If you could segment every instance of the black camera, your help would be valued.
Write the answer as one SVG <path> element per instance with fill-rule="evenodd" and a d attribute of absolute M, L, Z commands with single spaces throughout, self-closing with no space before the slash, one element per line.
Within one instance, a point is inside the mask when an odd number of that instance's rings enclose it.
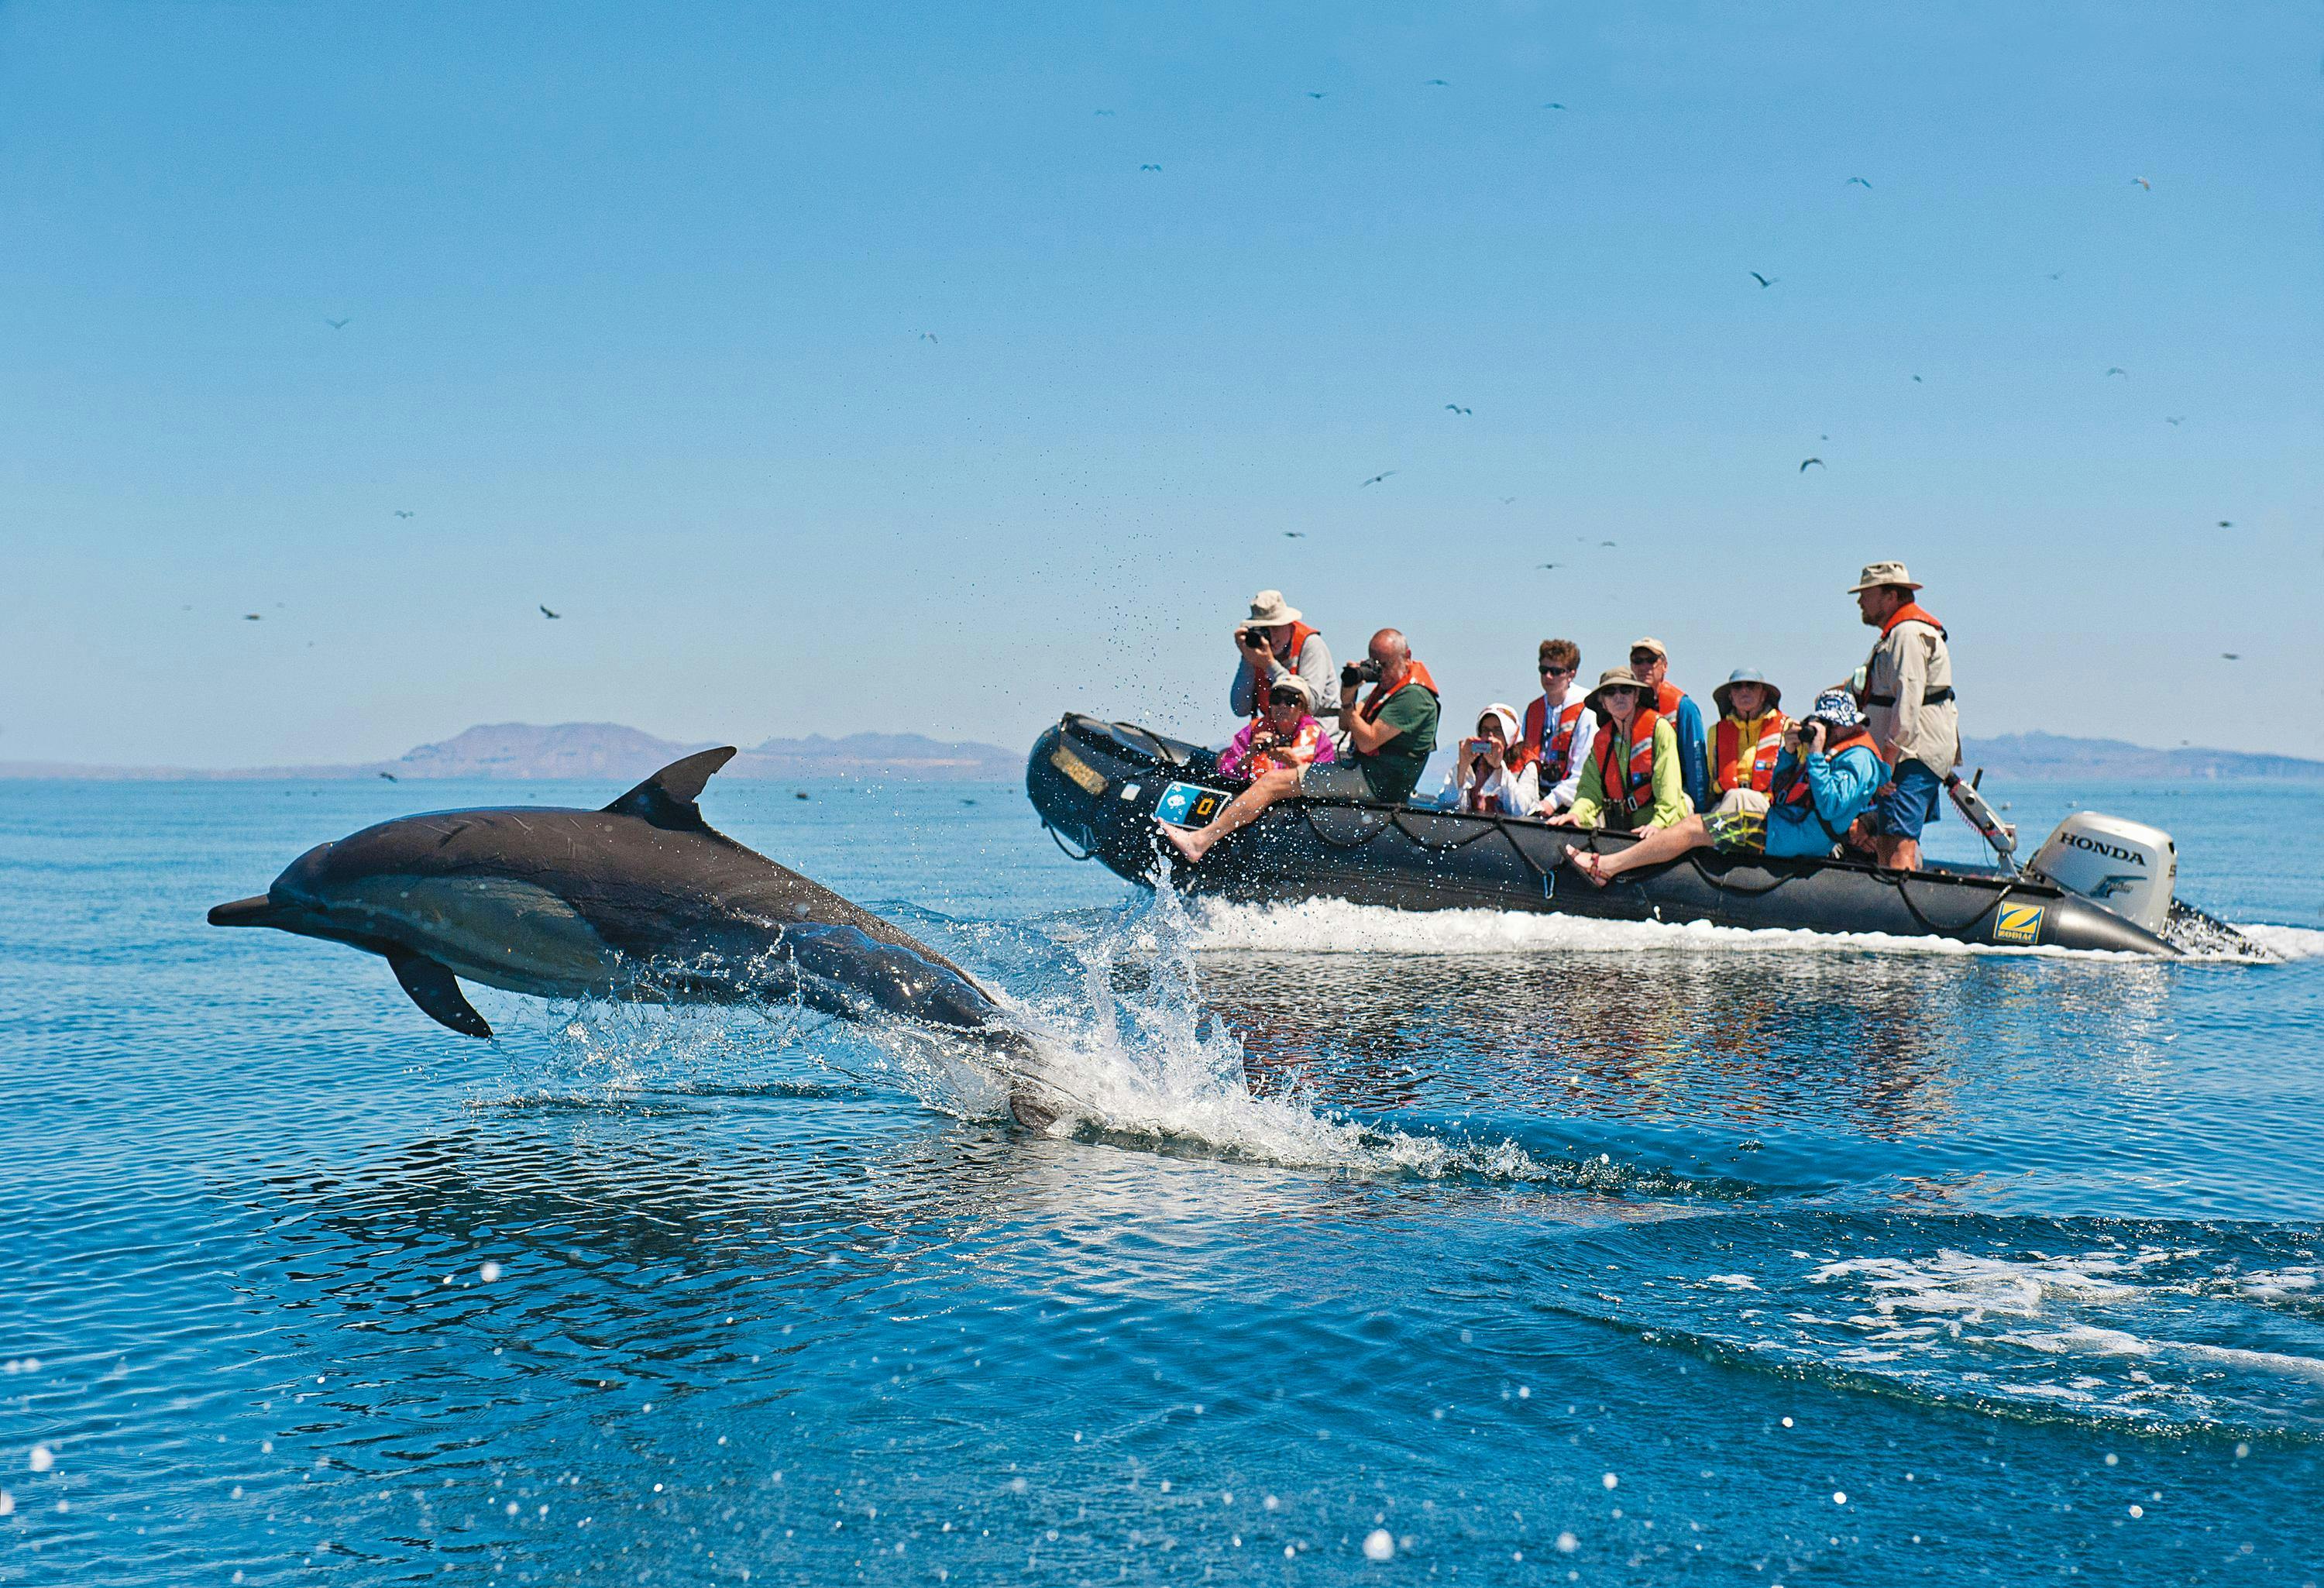
<path fill-rule="evenodd" d="M 1271 646 L 1271 633 L 1264 627 L 1253 626 L 1242 631 L 1240 638 L 1246 646 L 1258 649 L 1266 649 Z"/>
<path fill-rule="evenodd" d="M 1351 688 L 1362 683 L 1377 682 L 1381 678 L 1381 666 L 1377 660 L 1368 658 L 1360 661 L 1345 663 L 1341 669 L 1341 684 L 1342 688 Z"/>

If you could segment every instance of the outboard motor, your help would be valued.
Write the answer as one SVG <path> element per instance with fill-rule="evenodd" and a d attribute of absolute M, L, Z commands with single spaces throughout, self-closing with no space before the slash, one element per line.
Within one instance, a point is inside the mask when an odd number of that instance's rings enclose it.
<path fill-rule="evenodd" d="M 2060 823 L 2034 855 L 2027 870 L 2059 887 L 2089 899 L 2158 936 L 2166 934 L 2172 912 L 2176 866 L 2175 845 L 2168 833 L 2149 826 L 2095 813 L 2077 811 Z"/>

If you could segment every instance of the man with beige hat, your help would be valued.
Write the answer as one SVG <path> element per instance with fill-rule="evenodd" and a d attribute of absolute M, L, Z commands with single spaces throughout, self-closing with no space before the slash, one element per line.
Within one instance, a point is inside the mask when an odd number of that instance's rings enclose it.
<path fill-rule="evenodd" d="M 1919 838 L 1926 823 L 1939 818 L 1944 780 L 1960 762 L 1960 734 L 1946 632 L 1939 621 L 1918 604 L 1915 594 L 1921 587 L 1900 561 L 1867 564 L 1849 593 L 1857 596 L 1862 623 L 1881 632 L 1866 666 L 1860 697 L 1876 746 L 1890 768 L 1890 780 L 1864 817 L 1879 865 L 1914 872 L 1921 866 Z"/>
<path fill-rule="evenodd" d="M 1333 655 L 1319 632 L 1301 621 L 1301 612 L 1288 605 L 1279 590 L 1260 590 L 1250 601 L 1248 617 L 1234 630 L 1234 642 L 1240 659 L 1231 688 L 1231 707 L 1240 717 L 1256 716 L 1266 701 L 1268 688 L 1278 678 L 1295 674 L 1309 685 L 1314 700 L 1323 703 L 1337 701 L 1337 678 Z M 1319 703 L 1314 714 L 1326 719 L 1337 717 L 1335 706 Z"/>

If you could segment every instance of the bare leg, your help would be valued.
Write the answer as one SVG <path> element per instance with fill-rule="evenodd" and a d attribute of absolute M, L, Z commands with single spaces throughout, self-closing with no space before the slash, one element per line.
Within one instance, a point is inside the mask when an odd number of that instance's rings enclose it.
<path fill-rule="evenodd" d="M 1625 851 L 1601 856 L 1578 848 L 1569 851 L 1569 861 L 1600 887 L 1625 871 L 1672 859 L 1694 848 L 1707 846 L 1712 842 L 1701 816 L 1691 814 L 1675 825 L 1649 832 Z"/>
<path fill-rule="evenodd" d="M 1191 862 L 1198 863 L 1220 840 L 1252 822 L 1272 803 L 1297 793 L 1299 776 L 1298 770 L 1277 768 L 1259 777 L 1207 826 L 1200 829 L 1187 830 L 1166 825 L 1159 828 L 1163 836 Z"/>
<path fill-rule="evenodd" d="M 1920 847 L 1916 839 L 1882 836 L 1875 840 L 1876 857 L 1878 864 L 1884 867 L 1908 872 L 1917 872 L 1922 868 Z"/>

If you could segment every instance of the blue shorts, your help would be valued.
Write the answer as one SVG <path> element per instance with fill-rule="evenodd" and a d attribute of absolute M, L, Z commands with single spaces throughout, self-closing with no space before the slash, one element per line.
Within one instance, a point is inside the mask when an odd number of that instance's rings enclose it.
<path fill-rule="evenodd" d="M 1873 831 L 1888 837 L 1918 840 L 1925 824 L 1939 820 L 1943 785 L 1938 774 L 1923 762 L 1908 760 L 1897 764 L 1890 782 L 1878 792 L 1871 808 Z"/>

